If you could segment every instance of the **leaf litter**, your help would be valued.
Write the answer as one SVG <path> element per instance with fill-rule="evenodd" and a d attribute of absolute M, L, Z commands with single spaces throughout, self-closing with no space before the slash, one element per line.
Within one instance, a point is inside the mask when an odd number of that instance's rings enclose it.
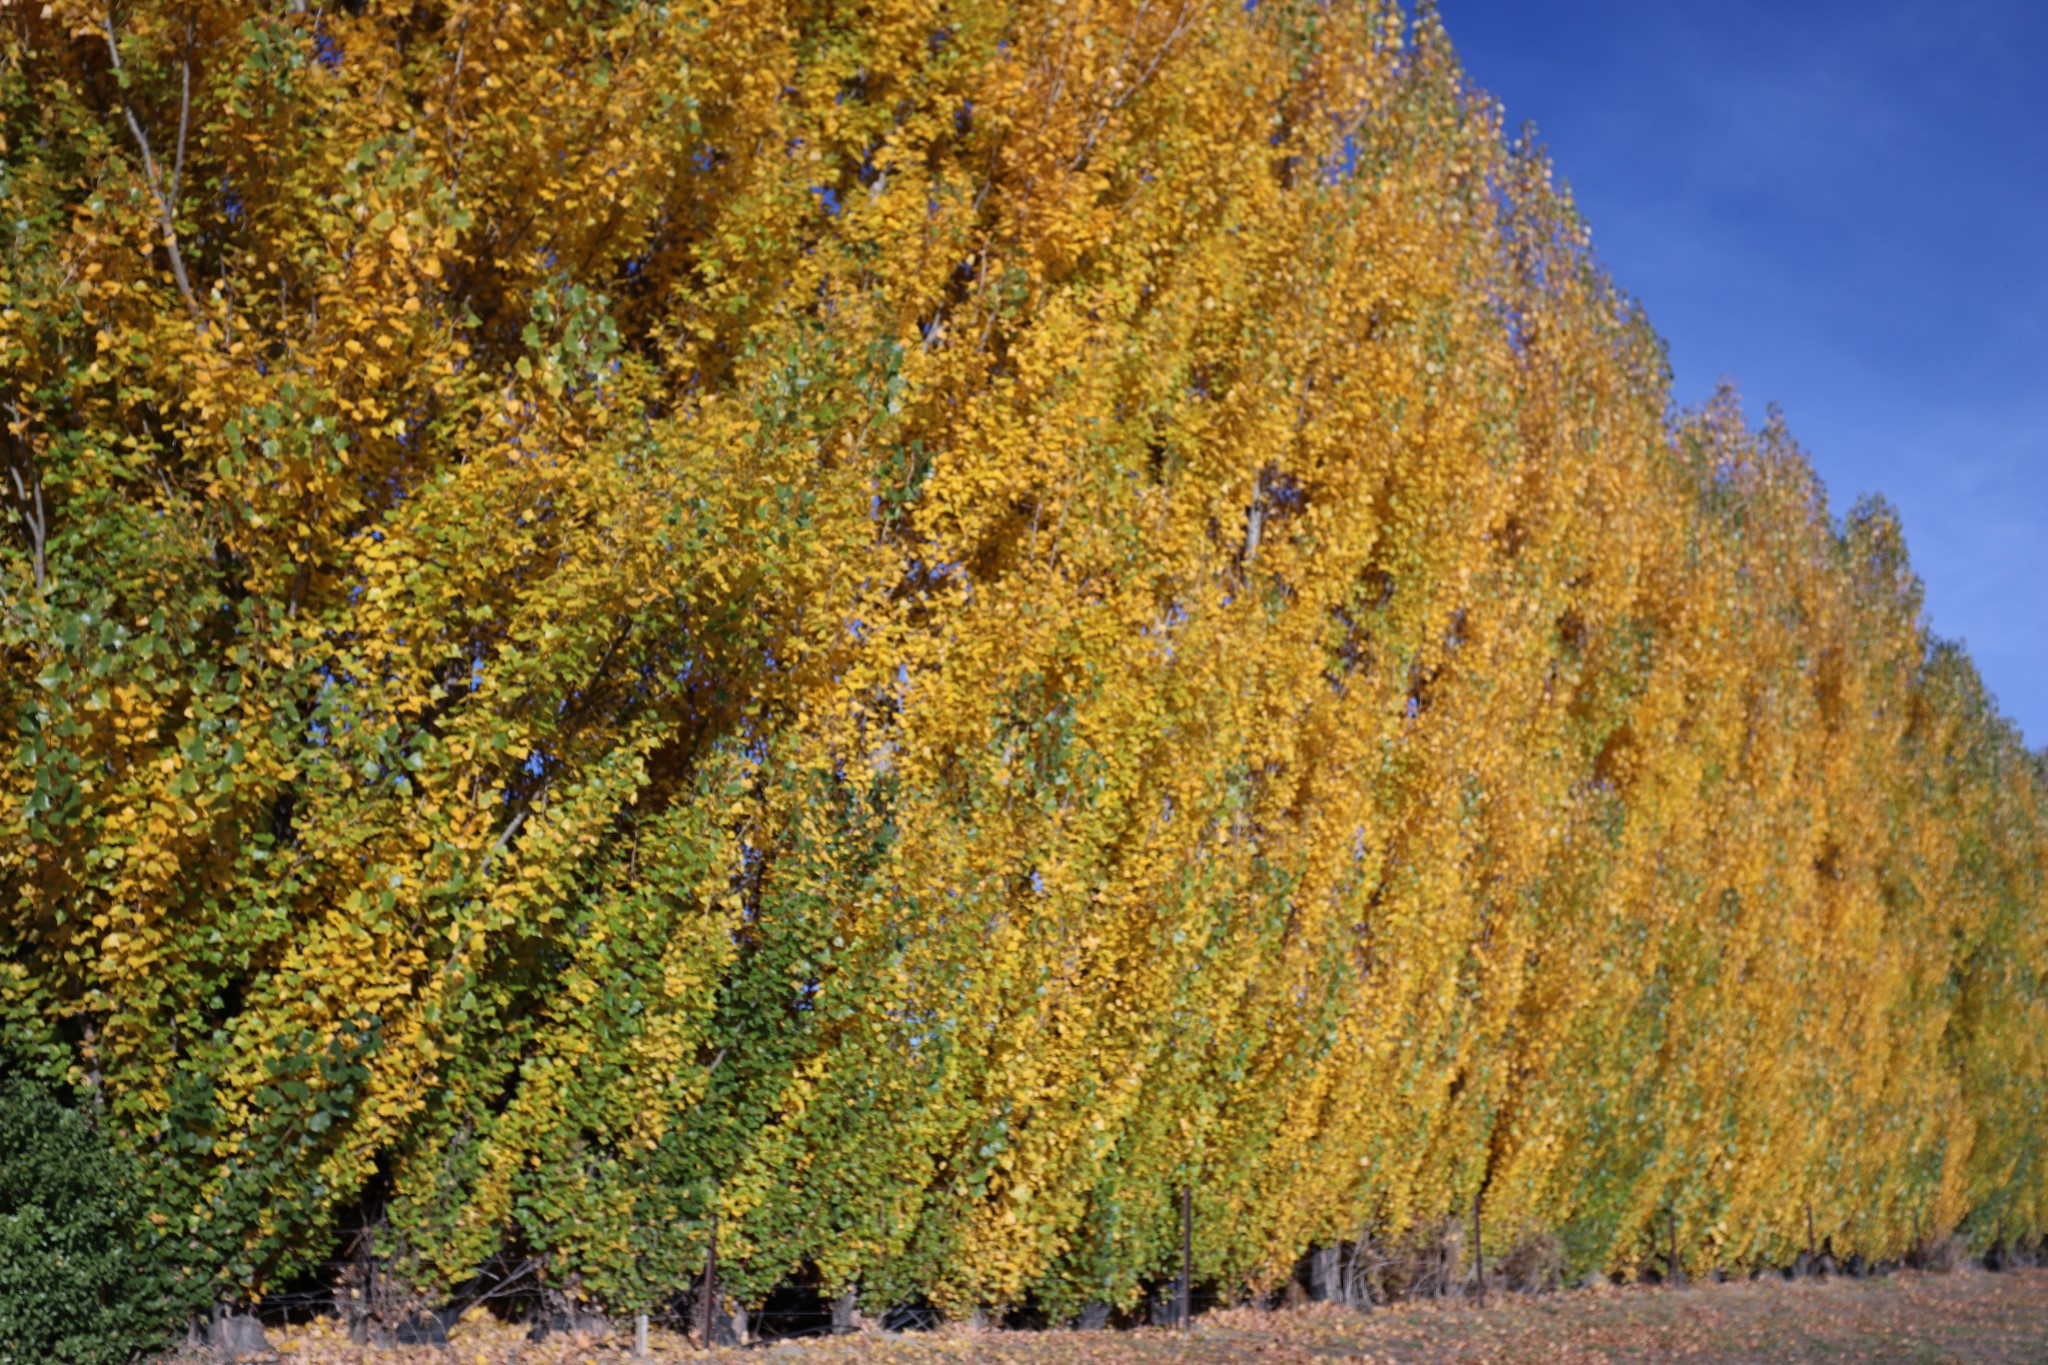
<path fill-rule="evenodd" d="M 861 1332 L 839 1337 L 792 1338 L 762 1346 L 703 1351 L 682 1334 L 652 1330 L 648 1358 L 764 1365 L 911 1365 L 1068 1365 L 1073 1362 L 1137 1365 L 1254 1361 L 1261 1365 L 1605 1365 L 1609 1362 L 1686 1362 L 1690 1365 L 1832 1365 L 1847 1362 L 1895 1362 L 1899 1365 L 2041 1365 L 2048 1360 L 2048 1269 L 2021 1269 L 1995 1274 L 1977 1270 L 1789 1282 L 1776 1277 L 1682 1287 L 1606 1286 L 1548 1295 L 1498 1295 L 1484 1303 L 1450 1300 L 1406 1303 L 1368 1312 L 1323 1305 L 1269 1311 L 1243 1307 L 1202 1315 L 1190 1334 L 1157 1328 L 1102 1332 L 990 1330 L 959 1323 L 917 1333 Z M 474 1313 L 455 1326 L 448 1347 L 374 1348 L 351 1342 L 331 1319 L 272 1331 L 278 1365 L 605 1365 L 632 1360 L 631 1339 L 554 1336 L 530 1342 L 526 1326 Z"/>

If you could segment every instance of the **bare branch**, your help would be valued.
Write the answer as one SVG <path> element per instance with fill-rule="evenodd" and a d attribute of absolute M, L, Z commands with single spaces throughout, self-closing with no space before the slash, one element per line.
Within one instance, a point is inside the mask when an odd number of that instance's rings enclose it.
<path fill-rule="evenodd" d="M 47 521 L 40 480 L 33 478 L 25 484 L 20 469 L 10 466 L 9 471 L 18 498 L 22 505 L 21 517 L 30 534 L 34 577 L 38 591 L 45 590 L 47 586 L 46 549 L 47 537 Z"/>
<path fill-rule="evenodd" d="M 507 825 L 495 843 L 484 863 L 487 869 L 491 860 L 504 853 L 531 811 L 521 809 Z"/>
<path fill-rule="evenodd" d="M 1195 15 L 1192 0 L 1184 0 L 1168 32 L 1141 73 L 1098 111 L 1083 139 L 1082 146 L 1069 163 L 1069 171 L 1078 171 L 1086 162 L 1097 140 L 1110 118 L 1149 83 L 1163 61 L 1191 28 Z M 1113 82 L 1121 78 L 1125 59 L 1136 40 L 1138 29 L 1151 5 L 1148 0 L 1141 7 L 1115 63 L 1106 79 Z"/>
<path fill-rule="evenodd" d="M 113 69 L 122 92 L 120 98 L 126 122 L 139 148 L 149 189 L 157 205 L 160 225 L 176 285 L 195 322 L 203 332 L 206 326 L 203 314 L 190 283 L 175 225 L 174 183 L 172 194 L 167 194 L 148 139 L 125 93 L 125 76 L 110 10 L 104 24 L 104 31 Z M 182 172 L 187 115 L 189 111 L 189 58 L 185 65 L 184 85 L 186 97 L 181 113 L 177 169 Z"/>
<path fill-rule="evenodd" d="M 180 197 L 186 155 L 191 101 L 191 52 L 193 36 L 192 24 L 188 18 L 184 53 L 181 59 L 181 93 L 178 138 L 170 191 L 171 204 L 175 205 Z"/>

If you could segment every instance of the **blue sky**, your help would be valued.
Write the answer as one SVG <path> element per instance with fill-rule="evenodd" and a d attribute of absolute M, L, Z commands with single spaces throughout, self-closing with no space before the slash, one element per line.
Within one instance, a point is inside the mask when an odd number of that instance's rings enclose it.
<path fill-rule="evenodd" d="M 1755 419 L 1776 402 L 1824 481 L 1838 516 L 1864 491 L 1881 493 L 1900 509 L 1935 631 L 1965 641 L 2000 705 L 2038 749 L 2048 735 L 2048 0 L 1714 0 L 1440 0 L 1443 19 L 1474 80 L 1504 102 L 1510 128 L 1530 119 L 1592 226 L 1595 251 L 1621 286 L 1641 299 L 1671 351 L 1678 402 L 1698 403 L 1724 374 L 1737 383 Z"/>

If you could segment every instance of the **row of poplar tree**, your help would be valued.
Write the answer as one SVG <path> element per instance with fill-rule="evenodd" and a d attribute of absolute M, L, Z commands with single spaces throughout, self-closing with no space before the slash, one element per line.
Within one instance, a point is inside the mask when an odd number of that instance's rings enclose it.
<path fill-rule="evenodd" d="M 56 1 L 0 8 L 0 1029 L 12 1050 L 83 1097 L 139 1182 L 137 1234 L 214 1297 L 258 1296 L 321 1264 L 367 1219 L 386 1273 L 431 1296 L 515 1255 L 561 1294 L 641 1312 L 692 1281 L 715 1213 L 726 1283 L 754 1301 L 787 1276 L 940 1306 L 1129 1304 L 1178 1262 L 1179 1189 L 1193 1186 L 1199 1279 L 1271 1287 L 1315 1244 L 1405 1236 L 1481 1204 L 1487 1255 L 1554 1236 L 1576 1271 L 1783 1262 L 1815 1237 L 1876 1260 L 1958 1232 L 1983 1247 L 2048 1225 L 2048 777 L 1957 650 L 1928 635 L 1897 520 L 1876 502 L 1838 518 L 1781 423 L 1749 424 L 1731 393 L 1677 413 L 1661 342 L 1604 273 L 1541 150 L 1463 77 L 1437 23 L 1386 0 L 534 0 Z"/>

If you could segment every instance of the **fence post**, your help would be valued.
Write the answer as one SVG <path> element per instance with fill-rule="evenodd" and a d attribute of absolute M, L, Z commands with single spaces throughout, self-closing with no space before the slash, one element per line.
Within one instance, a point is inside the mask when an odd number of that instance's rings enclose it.
<path fill-rule="evenodd" d="M 1482 1303 L 1485 1298 L 1485 1288 L 1482 1231 L 1482 1193 L 1475 1193 L 1473 1204 L 1473 1247 L 1475 1266 L 1475 1295 Z"/>
<path fill-rule="evenodd" d="M 709 1226 L 709 1237 L 703 1287 L 700 1297 L 700 1320 L 702 1344 L 707 1351 L 714 1346 L 714 1321 L 717 1263 L 717 1197 L 714 1193 Z"/>
<path fill-rule="evenodd" d="M 1185 1333 L 1191 1331 L 1192 1300 L 1192 1189 L 1191 1182 L 1182 1187 L 1182 1266 L 1179 1313 L 1181 1330 Z"/>
<path fill-rule="evenodd" d="M 633 1355 L 637 1357 L 645 1357 L 648 1353 L 648 1342 L 649 1320 L 647 1313 L 635 1314 Z"/>

